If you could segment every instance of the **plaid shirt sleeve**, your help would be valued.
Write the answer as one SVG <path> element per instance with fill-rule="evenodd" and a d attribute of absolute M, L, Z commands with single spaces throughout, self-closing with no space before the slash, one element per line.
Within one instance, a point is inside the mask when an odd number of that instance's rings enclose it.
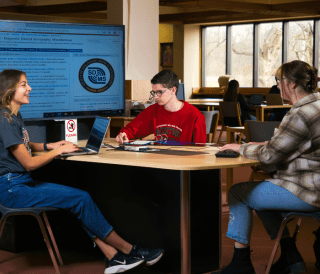
<path fill-rule="evenodd" d="M 305 119 L 306 118 L 298 113 L 285 116 L 279 128 L 275 134 L 269 142 L 266 142 L 266 145 L 258 145 L 246 144 L 242 145 L 239 152 L 247 158 L 258 160 L 264 164 L 278 164 L 286 162 L 291 161 L 299 157 L 309 149 L 311 148 L 311 140 L 310 132 L 307 126 Z M 296 112 L 295 109 L 291 111 Z"/>

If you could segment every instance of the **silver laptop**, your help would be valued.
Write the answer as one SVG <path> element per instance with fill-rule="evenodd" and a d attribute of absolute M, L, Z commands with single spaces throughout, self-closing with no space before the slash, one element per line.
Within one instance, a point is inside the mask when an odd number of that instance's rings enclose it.
<path fill-rule="evenodd" d="M 81 151 L 77 151 L 69 153 L 64 153 L 60 155 L 63 156 L 68 156 L 83 155 L 94 154 L 98 154 L 100 150 L 102 144 L 106 133 L 108 129 L 110 122 L 111 119 L 106 117 L 96 117 L 86 145 L 86 147 L 79 147 L 83 150 Z"/>
<path fill-rule="evenodd" d="M 266 104 L 269 105 L 283 105 L 283 100 L 280 94 L 265 94 Z"/>

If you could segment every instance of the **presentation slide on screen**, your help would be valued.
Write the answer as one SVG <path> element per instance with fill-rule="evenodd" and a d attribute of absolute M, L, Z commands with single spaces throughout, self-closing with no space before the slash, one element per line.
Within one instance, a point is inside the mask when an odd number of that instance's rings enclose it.
<path fill-rule="evenodd" d="M 0 71 L 7 68 L 18 69 L 26 72 L 29 85 L 32 89 L 30 96 L 30 104 L 22 106 L 20 110 L 24 118 L 42 118 L 45 113 L 53 116 L 60 112 L 77 112 L 105 110 L 116 110 L 123 109 L 124 99 L 124 71 L 123 34 L 118 34 L 118 32 L 106 33 L 106 30 L 93 32 L 86 29 L 67 29 L 65 25 L 60 29 L 43 29 L 40 24 L 28 24 L 28 28 L 21 32 L 17 31 L 4 31 L 2 24 L 0 22 Z"/>

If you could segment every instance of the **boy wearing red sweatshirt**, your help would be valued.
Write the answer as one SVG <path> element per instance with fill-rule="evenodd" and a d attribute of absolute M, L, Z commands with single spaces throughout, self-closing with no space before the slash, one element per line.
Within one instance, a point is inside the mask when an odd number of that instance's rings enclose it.
<path fill-rule="evenodd" d="M 179 101 L 176 96 L 179 85 L 179 81 L 177 75 L 173 72 L 169 70 L 163 70 L 154 76 L 151 81 L 152 87 L 151 95 L 152 95 L 157 103 L 151 105 L 141 113 L 125 127 L 120 131 L 115 140 L 120 143 L 126 142 L 132 139 L 142 138 L 153 133 L 156 140 L 160 141 L 171 140 L 186 142 L 206 143 L 206 128 L 205 119 L 202 113 L 195 107 L 183 100 Z"/>

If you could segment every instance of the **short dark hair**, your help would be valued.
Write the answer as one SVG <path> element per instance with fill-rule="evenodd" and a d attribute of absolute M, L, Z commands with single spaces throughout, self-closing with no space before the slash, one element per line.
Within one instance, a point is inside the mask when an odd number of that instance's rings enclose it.
<path fill-rule="evenodd" d="M 166 88 L 171 88 L 176 87 L 177 92 L 178 91 L 179 85 L 179 81 L 178 77 L 175 73 L 170 70 L 162 70 L 152 78 L 151 82 L 154 86 L 155 84 L 159 84 L 163 85 Z"/>

